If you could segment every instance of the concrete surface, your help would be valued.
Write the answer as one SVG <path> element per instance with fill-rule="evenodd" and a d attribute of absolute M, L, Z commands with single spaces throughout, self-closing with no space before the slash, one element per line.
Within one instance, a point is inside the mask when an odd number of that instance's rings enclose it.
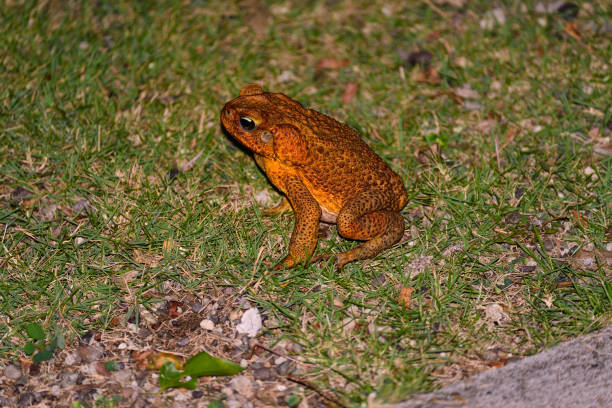
<path fill-rule="evenodd" d="M 389 408 L 447 408 L 451 407 L 524 408 L 612 408 L 612 326 L 598 332 L 563 343 L 532 356 L 508 364 L 501 368 L 488 370 L 461 382 L 447 386 L 433 393 L 413 395 L 410 399 Z"/>

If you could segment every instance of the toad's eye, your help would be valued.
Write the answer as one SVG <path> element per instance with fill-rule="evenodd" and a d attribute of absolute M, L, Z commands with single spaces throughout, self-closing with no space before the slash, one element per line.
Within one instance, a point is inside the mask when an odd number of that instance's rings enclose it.
<path fill-rule="evenodd" d="M 241 116 L 240 119 L 240 125 L 243 130 L 248 132 L 252 131 L 256 128 L 257 124 L 256 123 L 252 118 L 245 116 Z"/>

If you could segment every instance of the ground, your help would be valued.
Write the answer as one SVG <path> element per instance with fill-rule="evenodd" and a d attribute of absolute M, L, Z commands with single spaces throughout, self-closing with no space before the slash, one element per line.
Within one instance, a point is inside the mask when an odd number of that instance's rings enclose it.
<path fill-rule="evenodd" d="M 425 0 L 419 2 L 363 1 L 286 1 L 80 2 L 11 0 L 0 5 L 0 230 L 0 401 L 2 406 L 302 406 L 354 406 L 395 402 L 415 392 L 426 392 L 611 324 L 612 320 L 612 113 L 610 106 L 612 43 L 611 11 L 604 0 L 580 3 L 503 1 Z M 219 127 L 220 108 L 250 81 L 287 95 L 354 127 L 403 179 L 411 199 L 403 211 L 407 230 L 401 242 L 372 260 L 348 265 L 338 274 L 331 262 L 274 273 L 273 262 L 286 252 L 292 223 L 291 214 L 268 217 L 262 211 L 281 200 L 250 157 Z M 202 350 L 247 366 L 238 376 L 202 378 L 195 390 L 159 390 L 158 373 L 146 365 L 160 351 L 188 357 Z M 343 251 L 357 244 L 340 238 L 334 228 L 321 223 L 318 252 Z M 35 364 L 27 351 L 30 325 L 41 326 L 45 338 L 36 343 L 52 352 L 48 360 Z M 248 309 L 256 309 L 264 324 L 252 337 L 237 330 Z"/>

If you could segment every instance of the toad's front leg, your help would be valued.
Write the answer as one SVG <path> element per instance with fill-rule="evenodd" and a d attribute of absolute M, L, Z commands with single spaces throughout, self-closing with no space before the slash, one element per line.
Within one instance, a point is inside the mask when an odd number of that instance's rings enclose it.
<path fill-rule="evenodd" d="M 273 268 L 276 270 L 293 267 L 298 264 L 308 262 L 314 251 L 317 243 L 318 226 L 321 215 L 321 211 L 320 206 L 299 178 L 292 176 L 285 181 L 284 185 L 284 189 L 288 199 L 294 211 L 295 217 L 295 223 L 289 246 L 289 254 Z"/>

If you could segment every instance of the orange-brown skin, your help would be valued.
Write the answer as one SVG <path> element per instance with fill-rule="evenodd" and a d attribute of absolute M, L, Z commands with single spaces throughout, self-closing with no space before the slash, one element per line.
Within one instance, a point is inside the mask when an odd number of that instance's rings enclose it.
<path fill-rule="evenodd" d="M 360 137 L 356 131 L 326 115 L 304 107 L 283 94 L 265 92 L 258 84 L 250 84 L 241 89 L 240 96 L 226 103 L 221 112 L 221 121 L 227 131 L 254 154 L 256 162 L 272 183 L 287 197 L 295 215 L 295 224 L 289 246 L 289 253 L 274 269 L 292 267 L 298 264 L 336 257 L 338 270 L 348 262 L 372 257 L 399 241 L 404 231 L 404 220 L 399 211 L 407 204 L 407 196 L 402 180 Z M 333 255 L 327 254 L 311 258 L 317 242 L 319 220 L 336 224 L 340 235 L 347 238 L 366 242 L 348 251 Z M 282 203 L 269 212 L 279 212 L 287 207 L 284 198 Z"/>

